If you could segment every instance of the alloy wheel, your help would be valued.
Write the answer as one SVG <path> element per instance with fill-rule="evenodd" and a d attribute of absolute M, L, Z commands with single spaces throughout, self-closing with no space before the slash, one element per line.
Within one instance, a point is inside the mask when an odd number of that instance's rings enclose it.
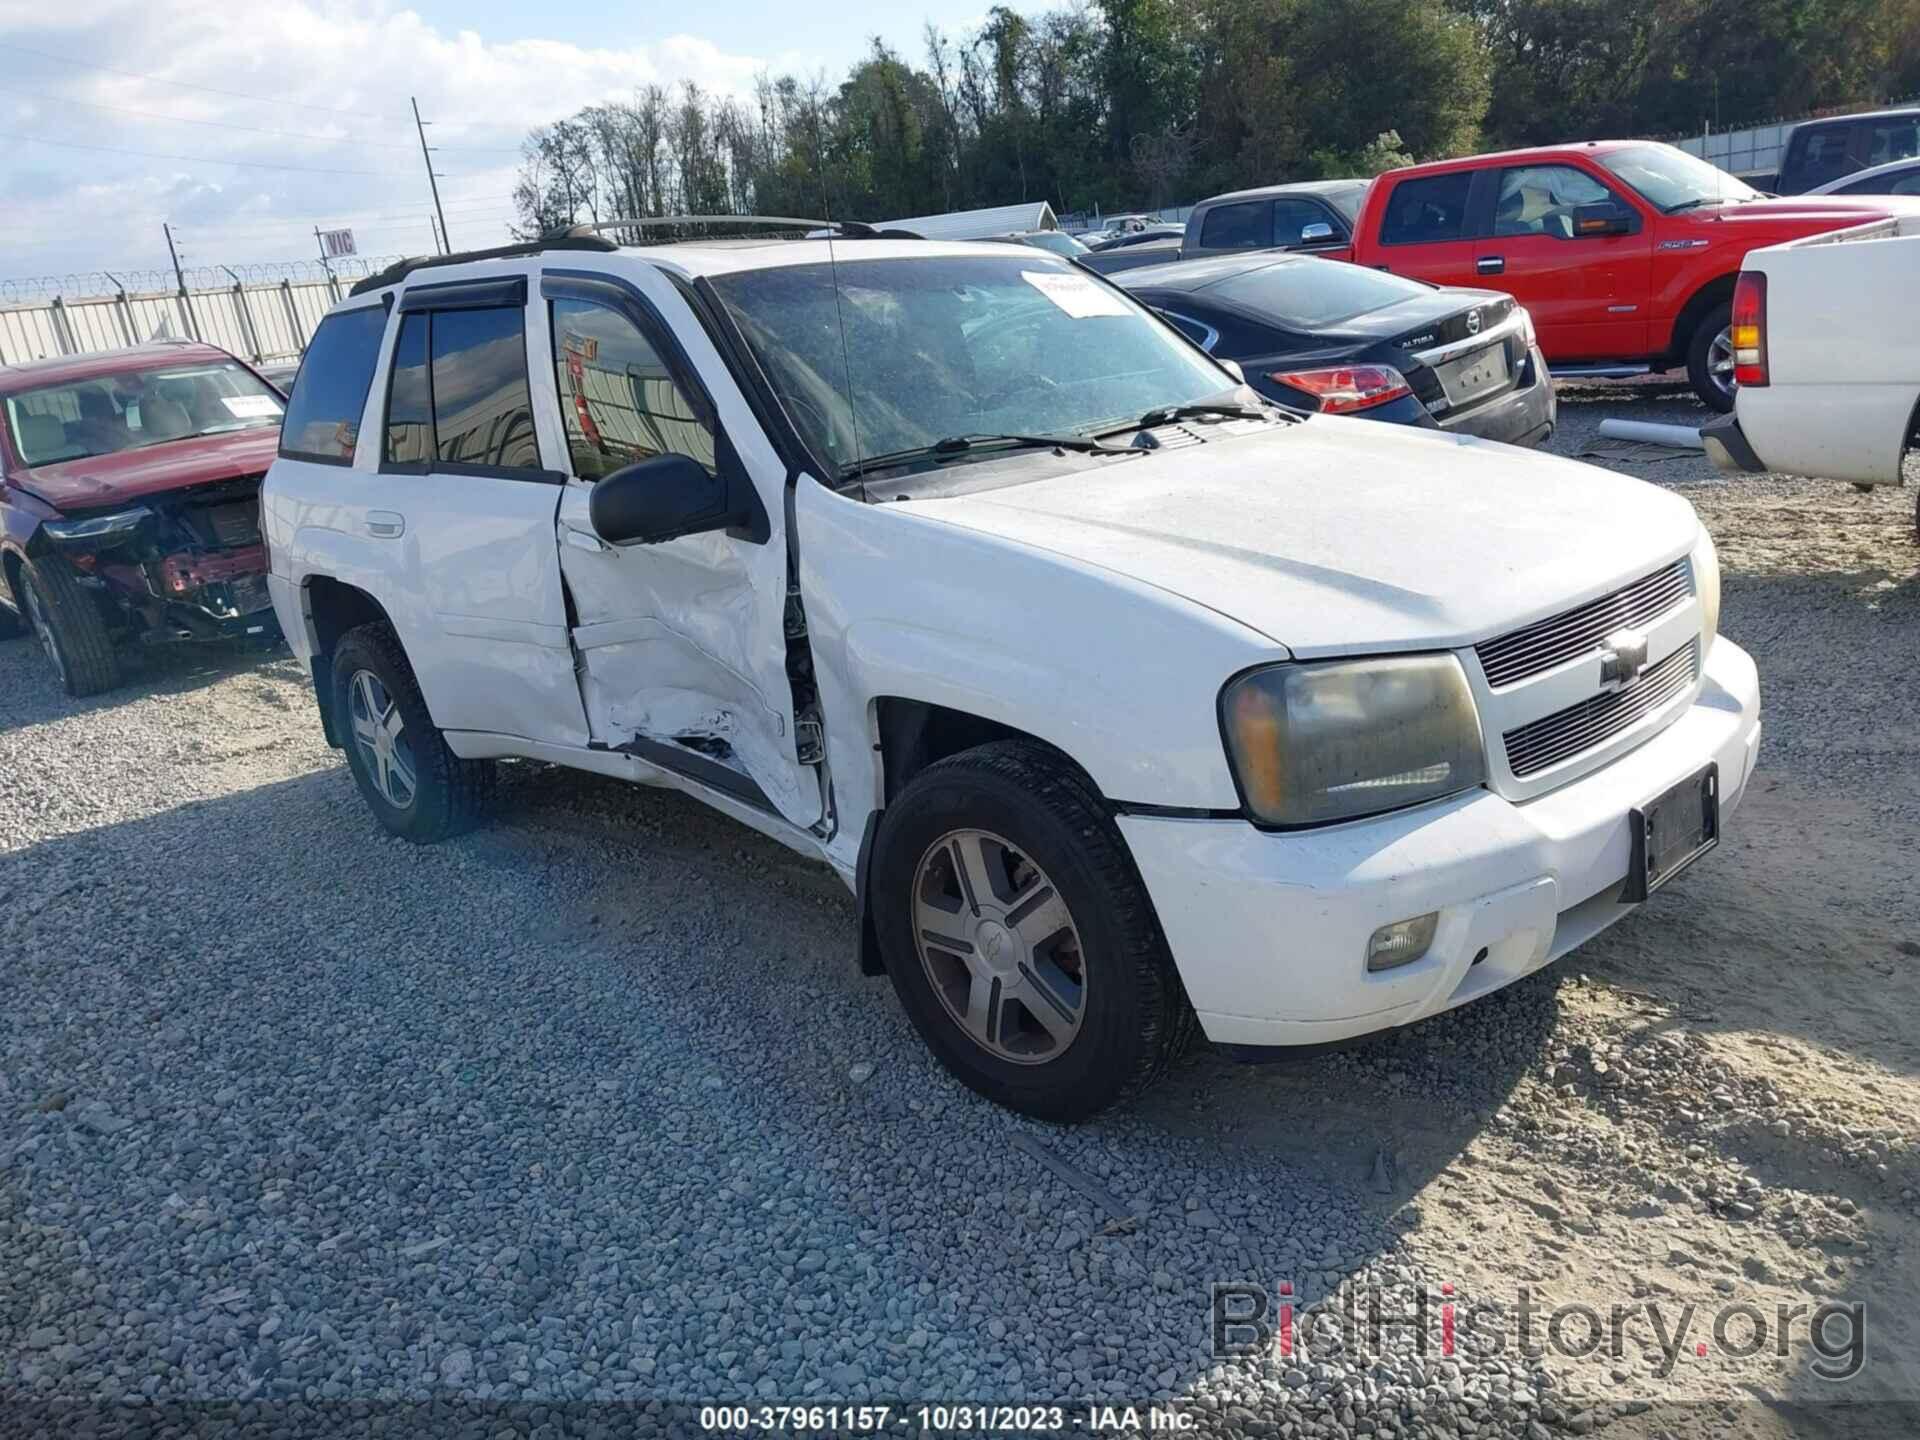
<path fill-rule="evenodd" d="M 914 876 L 913 907 L 916 942 L 924 970 L 944 1009 L 970 1039 L 997 1058 L 1016 1064 L 1040 1064 L 1057 1058 L 1077 1037 L 1086 1014 L 1087 978 L 1084 954 L 1072 915 L 1050 878 L 1009 840 L 990 832 L 966 828 L 942 835 L 923 854 Z"/>
<path fill-rule="evenodd" d="M 414 759 L 404 731 L 404 721 L 394 700 L 378 676 L 364 668 L 353 675 L 350 685 L 350 720 L 354 739 L 367 763 L 374 784 L 384 798 L 397 809 L 405 809 L 412 805 L 417 790 Z"/>
<path fill-rule="evenodd" d="M 1731 397 L 1737 389 L 1735 374 L 1735 356 L 1730 326 L 1721 330 L 1710 343 L 1707 356 L 1707 371 L 1710 381 L 1723 395 Z"/>
<path fill-rule="evenodd" d="M 28 580 L 22 587 L 30 622 L 42 647 L 62 682 L 66 681 L 66 668 L 37 586 L 32 580 Z"/>

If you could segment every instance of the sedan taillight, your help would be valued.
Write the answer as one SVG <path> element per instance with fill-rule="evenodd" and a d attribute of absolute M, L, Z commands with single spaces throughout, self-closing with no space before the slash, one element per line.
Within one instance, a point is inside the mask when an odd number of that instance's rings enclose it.
<path fill-rule="evenodd" d="M 1357 365 L 1291 372 L 1271 372 L 1269 378 L 1274 382 L 1306 392 L 1318 400 L 1321 413 L 1349 413 L 1369 409 L 1413 393 L 1405 378 L 1395 368 L 1376 365 Z"/>
<path fill-rule="evenodd" d="M 1742 271 L 1737 279 L 1731 310 L 1731 338 L 1734 354 L 1736 384 L 1744 387 L 1766 387 L 1769 383 L 1769 374 L 1766 335 L 1766 277 L 1762 272 Z"/>

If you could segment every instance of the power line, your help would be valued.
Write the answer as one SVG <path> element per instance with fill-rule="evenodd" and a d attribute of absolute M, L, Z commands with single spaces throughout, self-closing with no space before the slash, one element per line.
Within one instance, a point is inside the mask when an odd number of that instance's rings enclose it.
<path fill-rule="evenodd" d="M 292 172 L 391 178 L 405 178 L 402 171 L 374 171 L 290 165 L 148 151 L 52 139 L 45 137 L 0 132 L 0 139 L 43 144 L 67 148 L 193 163 L 224 165 Z"/>
<path fill-rule="evenodd" d="M 0 42 L 2 49 L 76 67 L 92 69 L 137 79 L 267 104 L 275 104 L 332 114 L 354 114 L 369 118 L 379 118 L 358 110 L 318 105 L 233 91 L 162 77 L 81 60 L 10 43 Z"/>
<path fill-rule="evenodd" d="M 118 106 L 0 85 L 0 92 L 65 105 L 78 105 L 93 109 L 160 121 L 232 130 L 283 138 L 301 139 L 326 144 L 351 144 L 399 150 L 412 150 L 412 146 L 398 142 L 381 142 L 354 135 L 329 136 L 178 116 Z M 477 153 L 519 154 L 517 147 L 497 147 L 453 146 L 440 148 Z"/>

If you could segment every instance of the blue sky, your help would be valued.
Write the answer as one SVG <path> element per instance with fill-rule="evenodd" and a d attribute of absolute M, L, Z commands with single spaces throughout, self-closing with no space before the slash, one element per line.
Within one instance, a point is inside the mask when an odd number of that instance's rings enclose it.
<path fill-rule="evenodd" d="M 429 120 L 450 234 L 462 249 L 505 240 L 518 147 L 528 128 L 649 83 L 692 79 L 712 90 L 744 93 L 760 70 L 840 73 L 878 34 L 917 61 L 926 19 L 957 35 L 979 24 L 984 0 L 860 1 L 809 7 L 782 0 L 716 0 L 704 7 L 613 6 L 554 0 L 537 7 L 497 0 L 277 0 L 237 8 L 232 0 L 78 0 L 61 7 L 30 0 L 0 1 L 0 280 L 74 273 L 161 270 L 168 262 L 162 223 L 173 225 L 185 265 L 209 267 L 312 257 L 314 227 L 352 226 L 363 255 L 419 253 L 432 248 L 429 198 L 407 100 L 416 94 Z"/>

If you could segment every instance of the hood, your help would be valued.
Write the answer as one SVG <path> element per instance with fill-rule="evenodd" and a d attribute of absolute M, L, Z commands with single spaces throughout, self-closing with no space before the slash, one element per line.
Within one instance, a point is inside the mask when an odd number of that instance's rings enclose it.
<path fill-rule="evenodd" d="M 1318 416 L 1294 425 L 971 494 L 901 503 L 916 514 L 1119 572 L 1236 619 L 1303 658 L 1374 651 L 1453 648 L 1486 639 L 1605 593 L 1689 552 L 1699 530 L 1690 504 L 1674 493 L 1591 466 L 1468 437 L 1349 418 Z"/>
<path fill-rule="evenodd" d="M 87 458 L 44 465 L 19 471 L 13 479 L 22 488 L 61 510 L 92 509 L 118 504 L 162 492 L 264 473 L 276 457 L 280 433 L 278 425 L 173 441 Z"/>
<path fill-rule="evenodd" d="M 1865 223 L 1895 215 L 1920 215 L 1920 199 L 1898 196 L 1797 195 L 1702 206 L 1666 218 L 1680 221 L 1794 223 L 1833 228 Z"/>

